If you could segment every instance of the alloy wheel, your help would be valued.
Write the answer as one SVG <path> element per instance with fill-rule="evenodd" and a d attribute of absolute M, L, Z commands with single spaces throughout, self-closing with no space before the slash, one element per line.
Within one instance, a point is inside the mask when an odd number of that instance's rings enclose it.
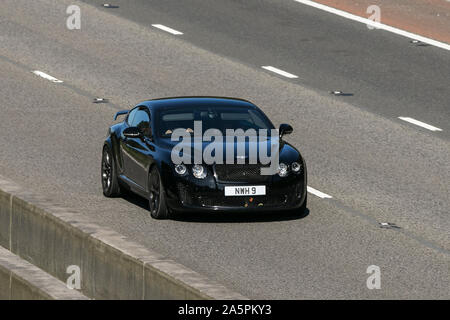
<path fill-rule="evenodd" d="M 102 170 L 102 182 L 104 190 L 109 190 L 110 187 L 112 182 L 112 160 L 107 150 L 106 149 L 103 153 Z"/>
<path fill-rule="evenodd" d="M 149 200 L 151 214 L 156 214 L 159 208 L 160 196 L 160 184 L 159 177 L 156 171 L 151 172 L 150 180 L 150 202 Z"/>

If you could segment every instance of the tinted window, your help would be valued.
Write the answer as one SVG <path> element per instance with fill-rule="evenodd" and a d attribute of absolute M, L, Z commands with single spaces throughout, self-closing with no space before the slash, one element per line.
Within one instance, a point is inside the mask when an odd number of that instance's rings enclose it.
<path fill-rule="evenodd" d="M 150 136 L 150 120 L 148 112 L 144 110 L 137 110 L 137 111 L 134 116 L 130 123 L 130 127 L 131 126 L 139 128 L 142 133 L 147 136 Z"/>
<path fill-rule="evenodd" d="M 236 107 L 200 107 L 196 108 L 181 108 L 160 110 L 157 115 L 157 119 L 156 123 L 158 135 L 164 137 L 170 136 L 173 131 L 178 128 L 182 128 L 191 133 L 194 128 L 194 121 L 201 121 L 203 132 L 211 128 L 218 129 L 225 135 L 226 129 L 242 129 L 244 130 L 253 129 L 257 130 L 262 129 L 273 129 L 273 126 L 264 114 L 258 110 Z"/>

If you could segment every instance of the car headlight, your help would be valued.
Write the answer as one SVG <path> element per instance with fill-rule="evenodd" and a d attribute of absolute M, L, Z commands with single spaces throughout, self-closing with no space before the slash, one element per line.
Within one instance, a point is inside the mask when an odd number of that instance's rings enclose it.
<path fill-rule="evenodd" d="M 301 164 L 298 163 L 298 162 L 294 162 L 291 164 L 291 168 L 293 172 L 297 173 L 301 171 Z"/>
<path fill-rule="evenodd" d="M 186 173 L 187 169 L 185 165 L 183 164 L 179 164 L 175 166 L 175 170 L 177 174 L 182 175 L 184 175 Z"/>
<path fill-rule="evenodd" d="M 286 164 L 282 163 L 280 163 L 278 169 L 278 173 L 280 177 L 284 177 L 287 176 L 288 172 L 288 166 Z"/>
<path fill-rule="evenodd" d="M 192 171 L 195 178 L 202 179 L 206 177 L 206 172 L 205 168 L 201 165 L 197 165 L 199 164 L 192 166 Z"/>

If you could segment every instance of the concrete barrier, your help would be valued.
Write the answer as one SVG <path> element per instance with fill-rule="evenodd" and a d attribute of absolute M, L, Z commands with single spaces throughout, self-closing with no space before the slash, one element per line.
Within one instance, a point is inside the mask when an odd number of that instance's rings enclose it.
<path fill-rule="evenodd" d="M 0 245 L 64 282 L 68 279 L 67 267 L 72 265 L 79 266 L 81 271 L 81 290 L 86 296 L 97 299 L 246 299 L 245 297 L 229 290 L 221 285 L 216 283 L 181 265 L 126 239 L 114 231 L 99 226 L 88 221 L 85 216 L 72 210 L 53 204 L 51 200 L 36 196 L 0 176 Z"/>
<path fill-rule="evenodd" d="M 0 300 L 63 300 L 87 300 L 87 297 L 75 290 L 71 290 L 62 282 L 28 262 L 27 262 L 5 249 L 0 247 Z"/>

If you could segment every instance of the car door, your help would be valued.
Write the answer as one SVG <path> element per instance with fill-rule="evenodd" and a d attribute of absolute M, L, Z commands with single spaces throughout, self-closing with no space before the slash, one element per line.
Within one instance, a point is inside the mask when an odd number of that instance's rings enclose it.
<path fill-rule="evenodd" d="M 142 137 L 130 138 L 123 139 L 123 157 L 125 170 L 124 170 L 126 177 L 143 190 L 147 189 L 148 170 L 149 166 L 152 161 L 152 154 L 150 138 L 151 134 L 150 119 L 150 113 L 146 107 L 138 107 L 136 112 L 129 123 L 129 127 L 137 127 L 142 134 Z"/>

